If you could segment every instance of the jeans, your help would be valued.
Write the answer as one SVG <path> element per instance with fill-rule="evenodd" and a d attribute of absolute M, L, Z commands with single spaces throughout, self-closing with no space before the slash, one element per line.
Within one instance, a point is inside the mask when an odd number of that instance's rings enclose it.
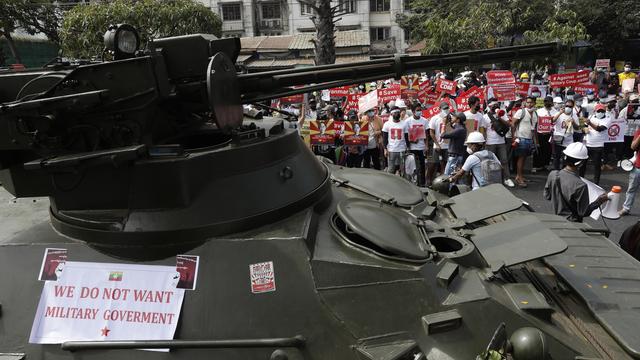
<path fill-rule="evenodd" d="M 640 185 L 640 168 L 635 167 L 631 171 L 629 175 L 629 183 L 625 198 L 624 204 L 623 205 L 623 209 L 630 210 L 634 202 L 637 189 Z"/>
<path fill-rule="evenodd" d="M 504 144 L 495 144 L 493 145 L 486 145 L 486 149 L 491 152 L 495 154 L 498 158 L 502 166 L 504 178 L 505 180 L 510 178 L 509 159 L 508 154 L 507 156 L 508 150 L 508 146 L 510 149 L 510 145 Z"/>
<path fill-rule="evenodd" d="M 462 166 L 464 159 L 464 155 L 449 154 L 444 173 L 446 175 L 451 175 L 455 172 L 456 168 Z"/>
<path fill-rule="evenodd" d="M 363 162 L 364 160 L 363 167 L 366 168 L 370 168 L 372 163 L 374 169 L 379 170 L 381 169 L 380 162 L 380 149 L 376 147 L 377 148 L 367 149 L 365 150 L 364 155 Z"/>
<path fill-rule="evenodd" d="M 589 159 L 593 161 L 594 167 L 594 178 L 593 182 L 596 184 L 599 184 L 601 172 L 602 159 L 604 150 L 604 147 L 587 147 Z M 584 177 L 587 168 L 588 162 L 580 168 L 580 177 Z"/>
<path fill-rule="evenodd" d="M 425 186 L 425 155 L 424 150 L 411 150 L 411 152 L 414 156 L 415 161 L 416 165 L 416 170 L 418 173 L 417 180 L 417 184 L 420 188 Z"/>

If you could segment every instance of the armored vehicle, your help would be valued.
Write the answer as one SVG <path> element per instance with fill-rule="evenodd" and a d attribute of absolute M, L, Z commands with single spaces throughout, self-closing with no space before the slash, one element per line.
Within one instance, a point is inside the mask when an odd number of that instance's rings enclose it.
<path fill-rule="evenodd" d="M 433 56 L 397 57 L 342 65 L 331 65 L 254 74 L 237 74 L 234 64 L 239 51 L 239 40 L 196 35 L 157 39 L 140 51 L 136 30 L 124 25 L 109 29 L 104 61 L 79 65 L 58 64 L 42 70 L 0 73 L 0 181 L 10 195 L 3 195 L 0 253 L 0 359 L 302 359 L 437 360 L 460 359 L 640 359 L 640 289 L 639 264 L 595 230 L 552 215 L 529 212 L 522 202 L 499 184 L 457 194 L 416 187 L 401 178 L 373 170 L 344 168 L 316 158 L 297 136 L 277 118 L 245 119 L 240 104 L 437 68 L 490 63 L 556 54 L 557 44 L 527 45 Z"/>

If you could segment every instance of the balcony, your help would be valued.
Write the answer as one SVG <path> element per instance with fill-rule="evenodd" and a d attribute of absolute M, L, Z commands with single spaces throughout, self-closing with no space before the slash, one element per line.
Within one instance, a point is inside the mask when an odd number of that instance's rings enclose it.
<path fill-rule="evenodd" d="M 282 19 L 267 19 L 263 20 L 259 20 L 259 26 L 260 30 L 283 30 L 283 23 Z"/>
<path fill-rule="evenodd" d="M 244 30 L 243 21 L 241 20 L 237 20 L 233 21 L 223 21 L 222 26 L 222 31 L 225 32 L 238 31 L 242 31 Z"/>

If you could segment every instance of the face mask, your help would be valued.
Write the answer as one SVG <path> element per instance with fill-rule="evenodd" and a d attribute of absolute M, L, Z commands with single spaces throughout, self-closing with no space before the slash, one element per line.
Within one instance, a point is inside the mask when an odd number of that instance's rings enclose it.
<path fill-rule="evenodd" d="M 532 96 L 537 98 L 540 97 L 541 94 L 538 92 L 534 92 L 531 94 Z"/>
<path fill-rule="evenodd" d="M 446 109 L 442 109 L 441 112 L 440 112 L 443 117 L 448 115 L 449 114 L 449 110 L 448 108 Z"/>
<path fill-rule="evenodd" d="M 554 104 L 554 108 L 557 110 L 560 110 L 562 106 L 562 104 Z"/>
<path fill-rule="evenodd" d="M 396 121 L 400 119 L 400 113 L 395 113 L 391 116 L 393 116 L 394 121 Z"/>
<path fill-rule="evenodd" d="M 627 72 L 631 71 L 631 68 L 629 67 L 624 67 L 624 71 Z"/>
<path fill-rule="evenodd" d="M 466 152 L 471 155 L 471 154 L 475 153 L 474 152 L 471 148 L 467 146 L 466 148 Z"/>
<path fill-rule="evenodd" d="M 565 107 L 564 112 L 564 113 L 568 115 L 571 114 L 573 109 L 569 107 Z"/>
<path fill-rule="evenodd" d="M 373 111 L 369 111 L 368 113 L 367 111 L 367 115 L 368 117 L 372 117 L 374 116 L 374 112 Z"/>
<path fill-rule="evenodd" d="M 605 113 L 603 112 L 597 112 L 596 115 L 597 118 L 600 119 L 604 118 L 605 117 Z"/>
<path fill-rule="evenodd" d="M 414 116 L 417 120 L 418 119 L 422 116 L 422 111 L 417 110 L 414 112 Z"/>
<path fill-rule="evenodd" d="M 481 108 L 482 107 L 478 104 L 474 107 L 475 111 L 479 111 Z"/>
<path fill-rule="evenodd" d="M 567 95 L 566 98 L 572 100 L 574 99 L 574 96 L 572 95 Z"/>

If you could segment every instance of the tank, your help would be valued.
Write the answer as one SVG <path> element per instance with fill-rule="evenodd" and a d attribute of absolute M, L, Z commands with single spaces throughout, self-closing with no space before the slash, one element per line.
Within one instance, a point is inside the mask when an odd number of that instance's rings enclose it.
<path fill-rule="evenodd" d="M 637 325 L 640 321 L 640 265 L 596 230 L 555 216 L 528 211 L 526 205 L 500 184 L 469 192 L 419 188 L 401 178 L 373 170 L 344 168 L 314 157 L 297 134 L 277 118 L 245 118 L 240 104 L 438 68 L 553 56 L 559 48 L 555 43 L 416 57 L 399 56 L 365 62 L 239 75 L 234 67 L 240 41 L 196 34 L 155 40 L 143 51 L 117 41 L 137 40 L 135 28 L 111 27 L 105 54 L 113 60 L 81 64 L 55 64 L 45 69 L 0 73 L 0 177 L 4 189 L 0 254 L 0 359 L 267 359 L 440 360 L 457 359 L 621 359 L 640 358 Z"/>

